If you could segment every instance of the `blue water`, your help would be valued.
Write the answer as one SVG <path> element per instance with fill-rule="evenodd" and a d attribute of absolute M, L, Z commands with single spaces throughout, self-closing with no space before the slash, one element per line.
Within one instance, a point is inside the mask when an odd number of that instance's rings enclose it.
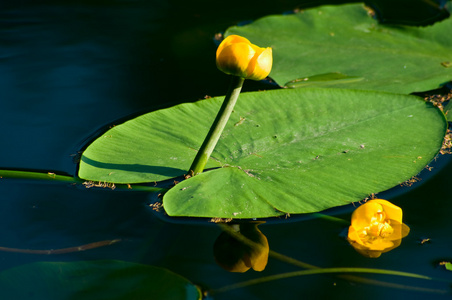
<path fill-rule="evenodd" d="M 300 5 L 300 1 L 261 1 L 247 4 L 234 0 L 221 7 L 207 1 L 188 3 L 184 1 L 4 1 L 0 6 L 0 168 L 35 170 L 76 175 L 78 153 L 98 134 L 112 125 L 139 114 L 180 103 L 225 94 L 228 78 L 215 68 L 213 35 L 240 21 L 256 19 L 261 16 L 286 12 Z M 174 223 L 155 214 L 148 205 L 148 193 L 91 189 L 66 185 L 14 179 L 0 179 L 0 247 L 24 249 L 56 249 L 76 246 L 104 240 L 122 239 L 118 244 L 89 250 L 56 255 L 45 255 L 0 251 L 0 271 L 34 262 L 45 261 L 61 262 L 106 259 L 116 259 L 166 268 L 209 290 L 254 278 L 298 270 L 293 266 L 271 258 L 265 272 L 228 273 L 215 264 L 211 247 L 221 231 L 215 225 L 207 223 Z M 268 239 L 272 250 L 311 264 L 323 267 L 369 267 L 411 272 L 452 281 L 452 273 L 437 264 L 441 261 L 452 261 L 452 198 L 450 190 L 452 163 L 449 156 L 438 159 L 432 172 L 423 173 L 424 180 L 410 188 L 392 190 L 385 195 L 404 209 L 404 219 L 412 230 L 400 247 L 376 259 L 365 258 L 357 254 L 342 237 L 346 226 L 323 220 L 294 218 L 266 224 L 260 227 Z M 356 299 L 406 299 L 445 299 L 450 297 L 450 286 L 446 283 L 372 275 L 367 277 L 406 285 L 442 289 L 449 293 L 445 295 L 353 283 L 330 276 L 315 275 L 275 281 L 216 295 L 213 299 L 317 299 L 336 297 Z M 397 15 L 404 23 L 443 16 L 443 11 L 404 5 L 384 7 L 384 1 L 379 1 L 383 13 L 390 21 Z M 349 220 L 353 206 L 334 211 L 335 216 Z M 259 83 L 246 82 L 245 91 L 274 87 Z M 30 283 L 22 282 L 17 285 L 24 289 L 30 288 Z M 429 238 L 429 242 L 421 244 L 420 240 Z"/>

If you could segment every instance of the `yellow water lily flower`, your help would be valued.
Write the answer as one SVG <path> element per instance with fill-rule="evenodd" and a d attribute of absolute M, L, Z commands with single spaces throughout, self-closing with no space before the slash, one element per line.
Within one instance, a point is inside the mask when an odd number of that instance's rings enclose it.
<path fill-rule="evenodd" d="M 246 79 L 261 80 L 268 76 L 272 67 L 272 48 L 261 48 L 253 44 L 246 38 L 236 35 L 231 35 L 226 37 L 219 46 L 216 53 L 216 62 L 218 69 L 227 74 L 241 77 Z"/>
<path fill-rule="evenodd" d="M 215 260 L 219 266 L 230 272 L 238 272 L 242 273 L 247 271 L 251 268 L 256 271 L 260 271 L 264 270 L 268 262 L 269 246 L 267 237 L 256 227 L 263 222 L 259 222 L 255 223 L 247 223 L 227 225 L 234 231 L 252 243 L 245 243 L 239 240 L 228 232 L 224 231 L 221 233 L 215 242 L 213 249 Z"/>
<path fill-rule="evenodd" d="M 402 223 L 402 209 L 386 200 L 380 199 L 373 199 L 360 206 L 353 212 L 351 220 L 351 225 L 348 232 L 348 240 L 353 247 L 361 254 L 368 257 L 378 257 L 383 253 L 391 250 L 399 246 L 403 237 L 407 236 L 409 232 L 409 227 Z"/>

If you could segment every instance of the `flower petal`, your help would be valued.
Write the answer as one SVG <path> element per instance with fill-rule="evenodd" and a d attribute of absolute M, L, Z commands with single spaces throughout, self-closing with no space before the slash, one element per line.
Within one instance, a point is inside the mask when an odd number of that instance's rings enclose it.
<path fill-rule="evenodd" d="M 224 73 L 248 79 L 261 80 L 268 76 L 272 67 L 272 48 L 261 48 L 253 44 L 251 44 L 249 40 L 243 37 L 235 35 L 232 35 L 225 38 L 218 48 L 216 54 L 216 59 L 217 67 Z"/>
<path fill-rule="evenodd" d="M 227 74 L 233 75 L 241 77 L 246 77 L 247 73 L 246 71 L 248 67 L 250 61 L 253 57 L 255 53 L 253 49 L 249 44 L 243 43 L 235 43 L 237 44 L 232 44 L 225 47 L 222 50 L 218 55 L 217 61 L 217 67 L 222 71 Z"/>
<path fill-rule="evenodd" d="M 350 226 L 348 232 L 348 239 L 349 241 L 357 243 L 364 246 L 364 244 L 360 237 L 358 233 L 353 226 Z"/>
<path fill-rule="evenodd" d="M 272 48 L 259 48 L 259 51 L 256 52 L 248 67 L 247 74 L 248 72 L 248 79 L 257 80 L 261 80 L 266 78 L 269 74 L 272 68 Z"/>
<path fill-rule="evenodd" d="M 402 209 L 399 207 L 386 200 L 380 199 L 374 199 L 370 201 L 373 201 L 379 204 L 383 207 L 383 209 L 386 214 L 386 218 L 389 219 L 394 220 L 400 223 L 402 223 L 402 215 L 403 217 Z"/>
<path fill-rule="evenodd" d="M 216 57 L 218 60 L 219 54 L 224 48 L 232 44 L 239 43 L 251 44 L 249 40 L 241 36 L 235 35 L 231 35 L 227 37 L 222 41 L 217 49 L 216 53 Z"/>
<path fill-rule="evenodd" d="M 366 227 L 370 225 L 376 213 L 378 213 L 383 212 L 383 208 L 379 203 L 374 201 L 375 200 L 371 200 L 358 207 L 353 213 L 351 219 L 351 226 L 352 226 L 358 231 L 359 231 Z"/>

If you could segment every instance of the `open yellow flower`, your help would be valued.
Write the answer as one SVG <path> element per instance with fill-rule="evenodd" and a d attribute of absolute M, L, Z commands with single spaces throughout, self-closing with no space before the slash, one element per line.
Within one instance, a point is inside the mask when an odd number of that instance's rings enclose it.
<path fill-rule="evenodd" d="M 227 74 L 241 77 L 246 79 L 261 80 L 268 76 L 272 67 L 272 48 L 261 48 L 253 44 L 246 38 L 236 35 L 230 35 L 222 41 L 217 50 L 216 55 L 216 62 L 218 69 Z"/>
<path fill-rule="evenodd" d="M 402 238 L 408 235 L 409 231 L 409 227 L 402 223 L 402 209 L 386 200 L 378 199 L 373 199 L 360 206 L 353 212 L 351 220 L 351 225 L 348 232 L 348 240 L 353 247 L 361 254 L 368 257 L 378 257 L 383 253 L 391 250 L 399 246 Z"/>

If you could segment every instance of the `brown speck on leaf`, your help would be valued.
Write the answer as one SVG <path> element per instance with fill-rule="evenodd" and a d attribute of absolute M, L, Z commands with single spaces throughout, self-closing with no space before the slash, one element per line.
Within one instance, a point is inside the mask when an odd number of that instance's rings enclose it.
<path fill-rule="evenodd" d="M 252 170 L 243 170 L 247 175 L 251 177 L 255 177 L 256 176 L 251 173 Z"/>
<path fill-rule="evenodd" d="M 452 62 L 448 61 L 443 61 L 445 62 L 441 62 L 441 65 L 446 68 L 452 67 Z"/>
<path fill-rule="evenodd" d="M 374 10 L 375 9 L 373 9 L 370 7 L 365 5 L 364 8 L 369 16 L 373 18 L 374 18 L 376 14 Z"/>
<path fill-rule="evenodd" d="M 234 126 L 238 126 L 242 124 L 246 119 L 245 117 L 240 117 L 240 119 L 236 124 L 235 122 Z"/>

